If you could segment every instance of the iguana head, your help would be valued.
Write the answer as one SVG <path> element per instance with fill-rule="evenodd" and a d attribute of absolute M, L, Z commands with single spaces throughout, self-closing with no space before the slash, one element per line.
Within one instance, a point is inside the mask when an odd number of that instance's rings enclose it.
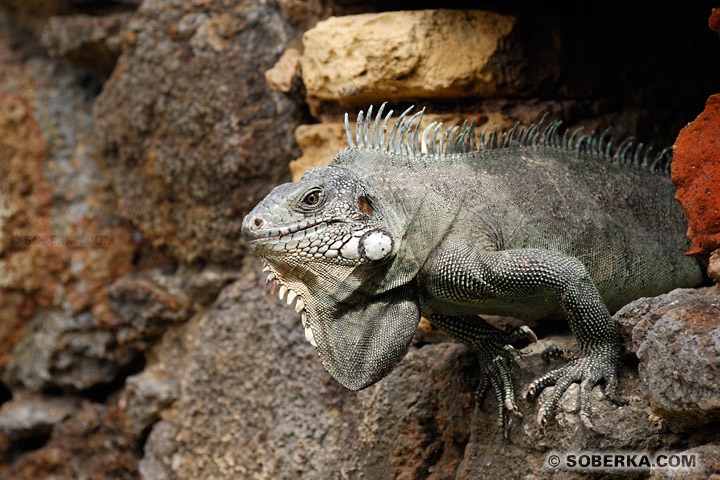
<path fill-rule="evenodd" d="M 402 231 L 393 220 L 393 213 L 379 203 L 372 191 L 348 168 L 328 167 L 309 170 L 299 182 L 278 186 L 247 215 L 243 222 L 242 232 L 269 271 L 268 282 L 279 284 L 281 300 L 287 293 L 287 304 L 296 301 L 296 311 L 301 312 L 307 340 L 315 346 L 324 366 L 343 386 L 355 390 L 368 386 L 384 377 L 405 354 L 414 335 L 419 319 L 418 290 L 407 282 L 409 275 L 398 275 L 396 271 L 403 264 L 397 258 Z"/>

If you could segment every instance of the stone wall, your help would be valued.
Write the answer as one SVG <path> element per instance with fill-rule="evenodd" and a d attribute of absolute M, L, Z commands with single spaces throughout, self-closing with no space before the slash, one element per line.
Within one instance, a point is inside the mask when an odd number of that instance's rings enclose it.
<path fill-rule="evenodd" d="M 632 401 L 621 409 L 602 399 L 601 389 L 593 390 L 593 430 L 579 421 L 576 386 L 563 396 L 557 418 L 542 436 L 534 422 L 537 403 L 518 402 L 526 420 L 514 420 L 508 440 L 498 429 L 492 401 L 474 402 L 480 372 L 470 351 L 433 332 L 420 332 L 403 363 L 382 382 L 356 394 L 343 389 L 324 372 L 294 313 L 266 292 L 257 259 L 248 254 L 239 232 L 242 218 L 273 186 L 299 176 L 311 166 L 328 164 L 345 142 L 341 115 L 387 101 L 397 113 L 411 104 L 427 106 L 426 120 L 452 125 L 474 116 L 481 128 L 535 121 L 546 113 L 570 126 L 612 127 L 617 137 L 632 135 L 659 146 L 670 145 L 718 88 L 720 40 L 706 27 L 710 10 L 686 5 L 683 10 L 541 9 L 533 3 L 470 5 L 459 2 L 361 2 L 321 0 L 236 1 L 212 0 L 0 1 L 0 479 L 84 478 L 101 479 L 318 479 L 581 478 L 580 472 L 556 472 L 545 465 L 550 450 L 689 451 L 702 463 L 687 479 L 720 475 L 720 298 L 714 286 L 635 301 L 616 314 L 626 347 L 618 391 Z M 710 275 L 718 281 L 717 204 L 717 98 L 710 98 L 704 113 L 679 136 L 673 173 L 694 237 L 694 252 L 710 265 Z M 516 390 L 551 367 L 539 358 L 544 345 L 572 342 L 564 324 L 537 324 L 542 341 L 524 350 L 532 370 L 516 372 Z M 656 470 L 639 473 L 639 478 L 672 478 L 669 472 Z M 717 10 L 709 22 L 717 30 Z"/>

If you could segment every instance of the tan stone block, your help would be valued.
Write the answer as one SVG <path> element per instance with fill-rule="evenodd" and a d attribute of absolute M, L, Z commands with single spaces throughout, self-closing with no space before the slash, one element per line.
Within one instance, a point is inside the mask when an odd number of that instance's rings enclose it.
<path fill-rule="evenodd" d="M 498 93 L 511 93 L 517 90 L 523 63 L 512 34 L 517 22 L 515 17 L 480 11 L 424 10 L 389 12 L 333 17 L 319 23 L 303 35 L 304 53 L 302 60 L 303 79 L 309 94 L 323 100 L 441 97 L 489 96 Z"/>
<path fill-rule="evenodd" d="M 300 51 L 290 46 L 282 55 L 276 64 L 270 69 L 265 72 L 265 78 L 271 90 L 283 92 L 287 93 L 291 91 L 296 78 L 300 77 L 300 61 L 301 55 Z"/>

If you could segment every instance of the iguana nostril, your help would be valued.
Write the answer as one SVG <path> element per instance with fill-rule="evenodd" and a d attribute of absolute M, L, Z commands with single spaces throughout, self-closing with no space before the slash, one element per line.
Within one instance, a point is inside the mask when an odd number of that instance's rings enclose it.
<path fill-rule="evenodd" d="M 263 221 L 261 218 L 257 217 L 255 217 L 253 222 L 256 227 L 261 227 L 263 223 Z"/>

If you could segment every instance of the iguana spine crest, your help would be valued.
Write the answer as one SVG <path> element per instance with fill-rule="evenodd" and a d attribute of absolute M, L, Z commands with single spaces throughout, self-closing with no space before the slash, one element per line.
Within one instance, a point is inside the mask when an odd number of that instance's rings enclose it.
<path fill-rule="evenodd" d="M 400 116 L 387 136 L 388 126 L 393 110 L 382 117 L 386 103 L 381 105 L 373 121 L 373 106 L 369 106 L 366 117 L 362 110 L 358 113 L 354 140 L 347 112 L 344 119 L 348 148 L 370 148 L 393 154 L 406 155 L 429 155 L 440 157 L 513 147 L 533 147 L 569 150 L 579 155 L 587 154 L 602 157 L 616 164 L 634 166 L 648 171 L 669 174 L 672 157 L 672 146 L 662 150 L 652 157 L 653 146 L 646 148 L 642 142 L 636 143 L 634 137 L 625 138 L 613 151 L 613 140 L 610 136 L 611 128 L 607 128 L 599 134 L 597 130 L 578 136 L 585 128 L 581 126 L 571 131 L 567 128 L 561 136 L 559 132 L 562 125 L 560 120 L 545 123 L 546 113 L 538 123 L 523 127 L 518 121 L 509 131 L 499 133 L 497 123 L 492 131 L 482 130 L 478 144 L 476 140 L 476 118 L 469 125 L 466 119 L 461 126 L 449 127 L 442 133 L 439 142 L 437 137 L 442 128 L 442 122 L 433 122 L 426 127 L 420 136 L 420 126 L 425 108 L 408 118 L 414 106 L 409 107 Z"/>

